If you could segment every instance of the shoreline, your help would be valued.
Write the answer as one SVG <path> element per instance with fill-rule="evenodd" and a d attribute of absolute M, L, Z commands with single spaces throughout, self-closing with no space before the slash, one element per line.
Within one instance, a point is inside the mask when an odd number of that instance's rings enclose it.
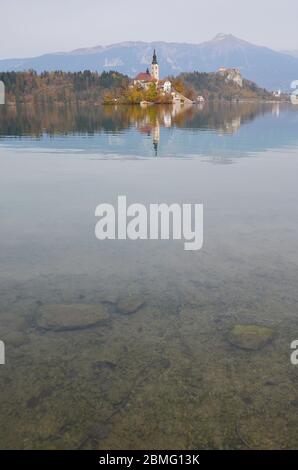
<path fill-rule="evenodd" d="M 91 103 L 87 101 L 80 101 L 73 100 L 69 101 L 64 101 L 66 102 L 56 101 L 51 103 L 45 106 L 63 106 L 68 105 L 91 106 L 97 107 L 108 106 L 139 106 L 145 108 L 153 106 L 175 106 L 175 103 L 171 102 L 150 102 L 142 104 L 139 102 L 134 103 L 128 102 L 95 102 Z M 197 105 L 222 104 L 242 104 L 248 103 L 271 104 L 291 104 L 291 100 L 275 100 L 253 99 L 225 100 L 219 100 L 205 100 L 205 102 L 181 103 L 182 107 L 186 104 L 188 106 Z M 18 102 L 18 103 L 10 101 L 11 102 L 6 102 L 3 106 L 3 108 L 7 107 L 28 106 L 44 106 L 44 104 L 40 102 L 35 102 L 31 101 L 25 102 Z"/>

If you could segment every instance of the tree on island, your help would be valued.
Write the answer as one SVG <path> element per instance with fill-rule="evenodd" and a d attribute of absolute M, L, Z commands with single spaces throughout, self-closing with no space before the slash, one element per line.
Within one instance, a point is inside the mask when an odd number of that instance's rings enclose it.
<path fill-rule="evenodd" d="M 151 83 L 148 88 L 148 89 L 145 94 L 145 101 L 152 102 L 154 102 L 153 103 L 157 101 L 159 97 L 159 94 L 157 90 L 156 85 L 155 83 Z"/>

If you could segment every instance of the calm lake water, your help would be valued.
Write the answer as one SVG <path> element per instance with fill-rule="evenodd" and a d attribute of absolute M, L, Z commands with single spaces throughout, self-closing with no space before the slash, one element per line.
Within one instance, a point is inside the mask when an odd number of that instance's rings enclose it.
<path fill-rule="evenodd" d="M 254 449 L 298 448 L 298 367 L 290 363 L 290 344 L 298 338 L 298 107 L 274 104 L 239 104 L 184 108 L 158 107 L 115 107 L 96 108 L 67 106 L 58 108 L 0 107 L 0 339 L 6 344 L 6 364 L 0 366 L 0 449 Z M 119 194 L 127 195 L 128 203 L 204 203 L 204 248 L 196 252 L 185 252 L 182 241 L 99 241 L 94 236 L 96 206 L 101 202 L 115 203 Z M 253 347 L 246 347 L 247 324 L 271 337 Z M 76 329 L 71 323 L 69 312 L 78 320 Z M 95 311 L 100 322 L 89 321 Z"/>

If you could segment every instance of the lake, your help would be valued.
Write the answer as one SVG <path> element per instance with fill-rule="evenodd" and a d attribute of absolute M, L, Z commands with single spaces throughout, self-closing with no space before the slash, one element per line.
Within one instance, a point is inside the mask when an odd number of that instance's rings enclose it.
<path fill-rule="evenodd" d="M 48 108 L 28 106 L 0 107 L 0 338 L 5 344 L 6 364 L 0 366 L 0 449 L 298 449 L 298 367 L 291 364 L 291 343 L 298 338 L 298 131 L 298 107 L 285 104 L 238 103 L 183 107 L 94 107 L 69 105 Z M 126 195 L 129 203 L 195 203 L 204 205 L 204 244 L 202 250 L 189 252 L 183 249 L 183 240 L 97 240 L 95 236 L 95 207 L 101 203 L 116 204 L 118 195 Z"/>

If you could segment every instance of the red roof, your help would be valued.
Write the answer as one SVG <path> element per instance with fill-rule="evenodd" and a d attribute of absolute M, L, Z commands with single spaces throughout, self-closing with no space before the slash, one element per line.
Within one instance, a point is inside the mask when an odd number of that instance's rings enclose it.
<path fill-rule="evenodd" d="M 149 74 L 145 72 L 142 72 L 138 74 L 135 78 L 135 80 L 151 82 L 152 81 L 154 81 L 153 77 Z"/>

